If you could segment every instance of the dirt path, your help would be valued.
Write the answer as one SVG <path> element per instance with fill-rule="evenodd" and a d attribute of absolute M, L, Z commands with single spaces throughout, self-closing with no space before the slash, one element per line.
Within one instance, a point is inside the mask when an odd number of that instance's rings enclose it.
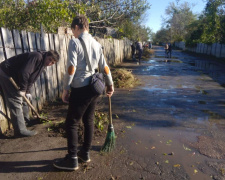
<path fill-rule="evenodd" d="M 87 164 L 80 164 L 79 170 L 75 172 L 62 172 L 53 168 L 52 163 L 54 159 L 63 157 L 66 153 L 66 139 L 53 133 L 48 129 L 52 125 L 49 123 L 41 124 L 37 124 L 31 127 L 39 130 L 40 133 L 35 137 L 14 139 L 2 137 L 0 141 L 0 179 L 9 180 L 31 179 L 44 180 L 78 179 L 91 180 L 100 179 L 104 180 L 111 179 L 131 180 L 144 179 L 152 180 L 157 179 L 169 180 L 178 179 L 194 179 L 199 180 L 216 179 L 221 180 L 225 179 L 225 136 L 224 132 L 225 126 L 225 93 L 224 89 L 225 81 L 224 65 L 191 56 L 175 50 L 171 59 L 165 59 L 163 49 L 159 47 L 155 47 L 156 56 L 148 61 L 143 62 L 139 67 L 135 62 L 127 61 L 120 66 L 129 69 L 141 80 L 142 84 L 134 89 L 116 89 L 115 93 L 112 99 L 112 105 L 113 117 L 117 138 L 117 147 L 113 153 L 103 155 L 99 153 L 101 147 L 106 136 L 96 135 L 93 143 L 93 147 L 91 151 L 91 163 Z M 59 121 L 63 121 L 65 117 L 67 106 L 60 103 L 54 103 L 54 106 L 47 107 L 52 111 L 47 115 L 57 117 Z M 107 111 L 107 98 L 104 98 L 100 106 Z"/>

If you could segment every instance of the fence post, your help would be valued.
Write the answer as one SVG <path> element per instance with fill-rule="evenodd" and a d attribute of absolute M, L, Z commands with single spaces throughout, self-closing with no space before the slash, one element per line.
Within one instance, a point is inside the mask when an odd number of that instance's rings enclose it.
<path fill-rule="evenodd" d="M 16 55 L 14 46 L 12 32 L 5 28 L 0 28 L 2 29 L 2 33 L 3 41 L 5 49 L 6 57 L 7 59 Z"/>

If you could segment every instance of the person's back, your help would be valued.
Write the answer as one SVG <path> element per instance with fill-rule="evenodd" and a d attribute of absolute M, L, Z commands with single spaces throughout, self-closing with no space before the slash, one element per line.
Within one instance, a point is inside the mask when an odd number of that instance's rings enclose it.
<path fill-rule="evenodd" d="M 168 49 L 170 52 L 172 49 L 172 45 L 170 43 Z"/>
<path fill-rule="evenodd" d="M 138 51 L 143 50 L 143 48 L 141 42 L 137 42 L 136 48 Z"/>
<path fill-rule="evenodd" d="M 136 49 L 134 43 L 131 44 L 132 55 L 132 59 L 135 60 L 135 51 Z"/>
<path fill-rule="evenodd" d="M 143 51 L 142 43 L 141 42 L 137 42 L 136 47 L 137 51 L 138 49 L 138 53 L 139 65 L 141 62 L 141 58 Z"/>
<path fill-rule="evenodd" d="M 76 72 L 74 75 L 74 77 L 71 85 L 74 87 L 82 87 L 88 85 L 91 79 L 91 75 L 94 74 L 94 70 L 97 69 L 98 69 L 99 65 L 100 56 L 102 55 L 102 49 L 100 44 L 88 33 L 83 32 L 80 36 L 83 40 L 86 46 L 88 55 L 91 58 L 89 58 L 91 65 L 92 68 L 92 72 L 88 69 L 86 65 L 86 61 L 84 57 L 84 53 L 80 40 L 77 38 L 72 38 L 70 41 L 69 46 L 68 53 L 73 53 L 72 49 L 76 48 L 77 55 L 76 68 Z M 103 64 L 100 64 L 100 66 L 103 66 Z M 72 54 L 69 55 L 72 56 Z"/>
<path fill-rule="evenodd" d="M 99 95 L 94 92 L 92 88 L 92 84 L 90 84 L 90 80 L 93 80 L 94 75 L 96 75 L 99 73 L 95 73 L 95 69 L 99 68 L 99 72 L 103 74 L 105 78 L 106 92 L 107 96 L 111 97 L 114 91 L 112 78 L 111 73 L 109 67 L 106 62 L 101 45 L 88 33 L 89 27 L 88 21 L 86 17 L 82 15 L 79 15 L 74 18 L 71 25 L 71 28 L 75 38 L 71 39 L 68 47 L 67 68 L 64 79 L 64 87 L 62 95 L 62 99 L 64 103 L 69 103 L 69 105 L 65 125 L 66 123 L 67 143 L 68 153 L 65 158 L 55 161 L 53 164 L 56 168 L 64 170 L 78 170 L 78 159 L 86 163 L 90 161 L 90 152 L 92 140 L 94 133 L 94 114 L 98 99 Z M 82 146 L 78 152 L 78 129 L 81 119 L 84 125 L 84 141 Z"/>

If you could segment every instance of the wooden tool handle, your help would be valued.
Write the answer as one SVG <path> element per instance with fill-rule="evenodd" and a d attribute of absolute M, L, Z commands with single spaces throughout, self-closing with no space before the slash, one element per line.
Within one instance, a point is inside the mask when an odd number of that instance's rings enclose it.
<path fill-rule="evenodd" d="M 30 102 L 25 95 L 23 96 L 22 96 L 32 110 L 34 111 L 38 118 L 42 119 L 38 112 L 36 110 Z M 9 79 L 17 90 L 19 90 L 20 89 L 16 83 L 11 76 Z"/>
<path fill-rule="evenodd" d="M 110 124 L 112 124 L 112 117 L 111 104 L 111 97 L 108 97 L 109 101 L 109 112 Z"/>

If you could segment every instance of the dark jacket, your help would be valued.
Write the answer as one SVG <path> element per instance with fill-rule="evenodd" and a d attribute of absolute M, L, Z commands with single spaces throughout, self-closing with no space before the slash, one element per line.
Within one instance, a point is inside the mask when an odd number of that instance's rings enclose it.
<path fill-rule="evenodd" d="M 20 88 L 20 91 L 26 91 L 26 93 L 30 93 L 30 89 L 41 73 L 44 69 L 45 68 L 44 64 L 44 60 L 46 55 L 46 52 L 42 52 L 38 51 L 40 52 L 31 52 L 18 55 L 10 58 L 4 61 L 0 64 L 1 69 L 10 77 L 12 77 Z"/>

